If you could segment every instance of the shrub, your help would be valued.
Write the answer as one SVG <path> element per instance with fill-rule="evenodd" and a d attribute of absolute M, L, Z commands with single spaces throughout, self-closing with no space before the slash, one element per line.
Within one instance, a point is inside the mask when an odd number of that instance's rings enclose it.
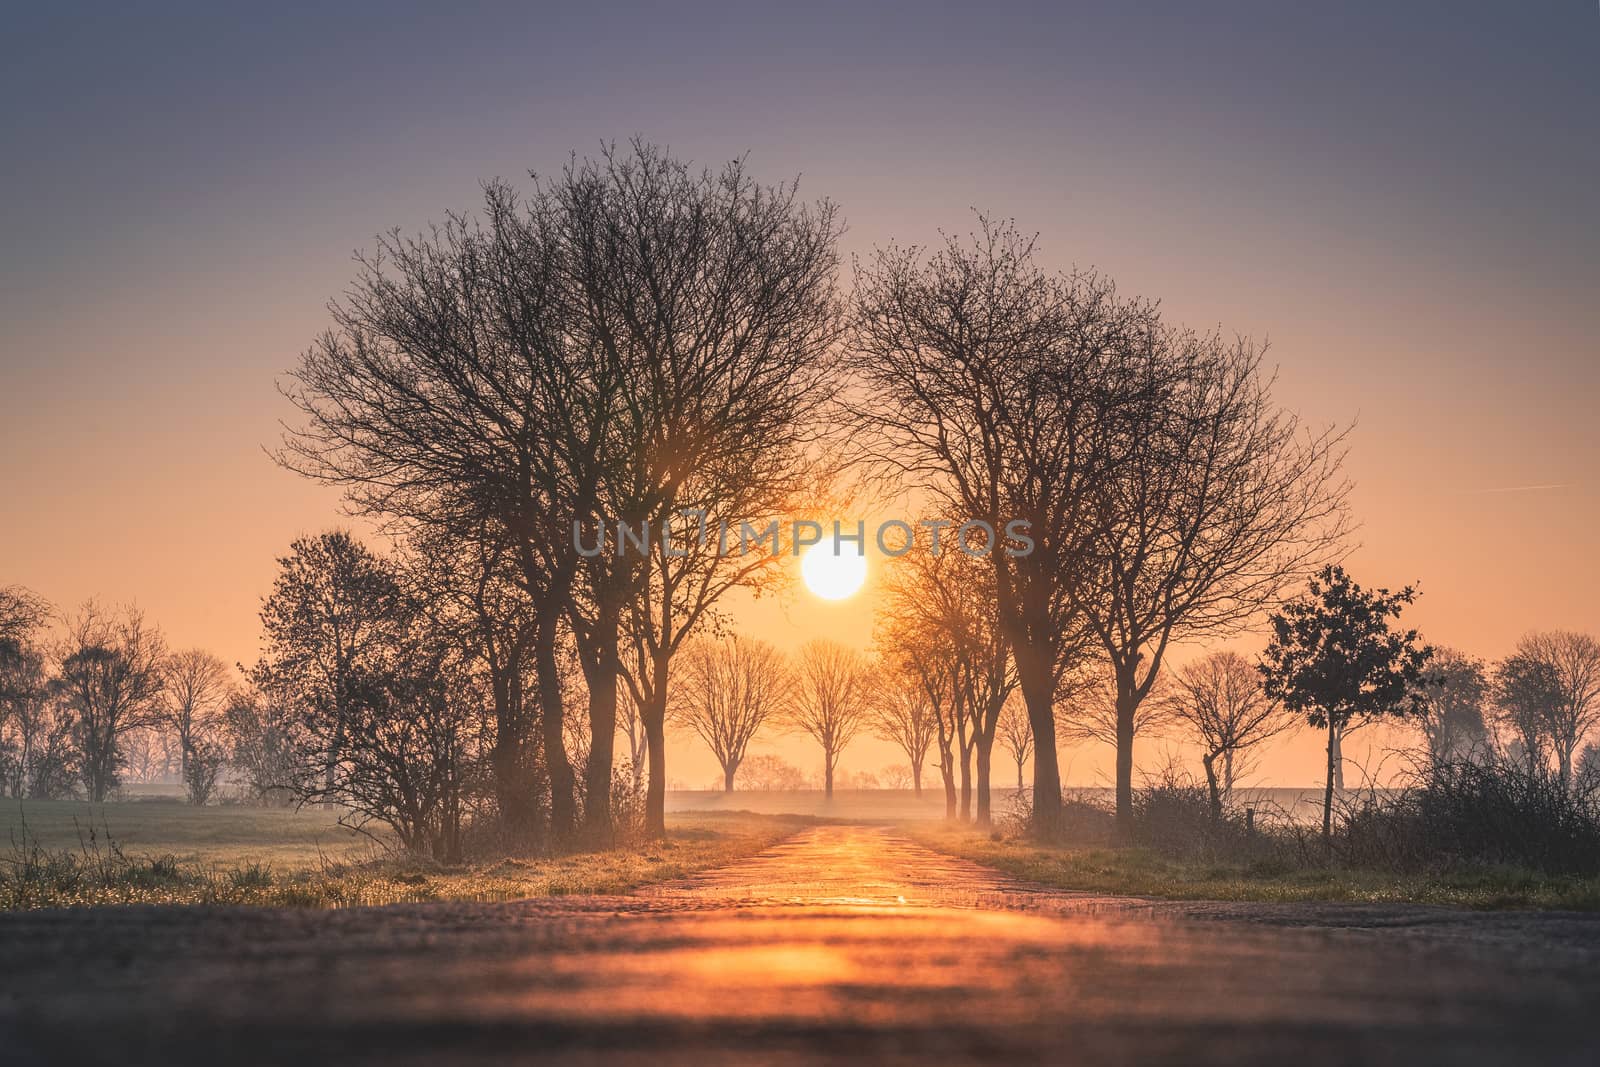
<path fill-rule="evenodd" d="M 1537 768 L 1530 771 L 1505 761 L 1448 760 L 1425 765 L 1410 785 L 1385 798 L 1370 793 L 1341 814 L 1335 838 L 1335 850 L 1348 863 L 1401 870 L 1443 870 L 1473 865 L 1517 865 L 1555 874 L 1600 874 L 1600 797 L 1590 788 L 1567 789 L 1554 775 Z"/>

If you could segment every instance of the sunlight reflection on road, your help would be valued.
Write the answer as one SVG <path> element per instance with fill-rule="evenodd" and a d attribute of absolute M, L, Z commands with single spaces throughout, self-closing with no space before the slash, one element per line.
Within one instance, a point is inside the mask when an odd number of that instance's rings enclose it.
<path fill-rule="evenodd" d="M 254 1034 L 281 1034 L 288 1019 L 305 1046 L 372 1063 L 505 1062 L 536 1051 L 541 1058 L 586 1063 L 907 1062 L 1056 1062 L 1061 1059 L 1191 1063 L 1499 1062 L 1584 1042 L 1596 985 L 1587 970 L 1508 968 L 1500 956 L 1475 957 L 1438 940 L 1256 923 L 1161 920 L 1127 901 L 1053 893 L 930 851 L 884 829 L 831 825 L 812 828 L 750 860 L 624 897 L 545 898 L 494 905 L 455 903 L 304 913 L 244 909 L 161 913 L 158 921 L 114 909 L 95 912 L 86 927 L 67 914 L 21 916 L 10 926 L 13 962 L 31 973 L 29 1026 L 67 1048 L 85 1014 L 163 1047 L 197 1048 L 195 1034 L 213 1034 L 227 1054 L 182 1062 L 282 1062 Z M 64 936 L 80 939 L 65 951 L 125 959 L 90 997 L 81 969 L 55 966 Z"/>

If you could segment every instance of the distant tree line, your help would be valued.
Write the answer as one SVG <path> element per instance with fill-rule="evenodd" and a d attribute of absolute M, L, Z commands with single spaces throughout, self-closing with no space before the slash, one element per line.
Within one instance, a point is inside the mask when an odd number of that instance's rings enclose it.
<path fill-rule="evenodd" d="M 162 633 L 135 608 L 109 609 L 92 601 L 63 616 L 41 597 L 19 586 L 0 588 L 0 790 L 15 798 L 50 799 L 79 796 L 98 802 L 114 796 L 130 772 L 143 781 L 170 777 L 181 783 L 189 800 L 200 805 L 212 799 L 226 764 L 247 765 L 235 748 L 249 746 L 249 733 L 235 706 L 246 698 L 233 673 L 216 656 L 199 649 L 169 651 Z"/>
<path fill-rule="evenodd" d="M 702 172 L 638 141 L 533 180 L 526 192 L 493 181 L 476 215 L 454 215 L 416 235 L 383 235 L 282 388 L 299 415 L 277 458 L 287 467 L 344 491 L 348 505 L 386 531 L 381 551 L 337 530 L 291 544 L 261 609 L 262 651 L 238 684 L 204 652 L 172 654 L 138 612 L 85 608 L 45 642 L 45 604 L 10 590 L 0 631 L 5 779 L 13 793 L 107 795 L 131 763 L 175 763 L 192 799 L 203 801 L 225 780 L 262 802 L 329 802 L 390 828 L 407 847 L 452 860 L 479 825 L 517 848 L 664 830 L 668 726 L 698 737 L 720 761 L 724 789 L 786 776 L 750 746 L 765 730 L 809 737 L 830 795 L 846 748 L 867 732 L 898 745 L 916 792 L 936 767 L 949 817 L 990 824 L 997 741 L 1042 834 L 1062 819 L 1061 743 L 1095 739 L 1113 748 L 1116 821 L 1131 825 L 1136 742 L 1174 729 L 1195 742 L 1216 812 L 1267 740 L 1302 722 L 1326 733 L 1328 806 L 1341 779 L 1343 736 L 1367 722 L 1394 716 L 1418 723 L 1438 758 L 1486 750 L 1571 783 L 1600 713 L 1594 639 L 1571 633 L 1534 634 L 1494 667 L 1430 647 L 1397 620 L 1417 591 L 1363 590 L 1340 567 L 1350 525 L 1342 427 L 1309 427 L 1275 403 L 1265 348 L 1247 338 L 1192 331 L 1098 273 L 1046 269 L 1031 236 L 992 218 L 931 248 L 886 244 L 860 261 L 848 293 L 839 284 L 837 207 L 753 179 L 742 160 Z M 890 562 L 873 653 L 819 640 L 788 656 L 728 629 L 730 592 L 779 593 L 792 578 L 785 533 L 773 553 L 725 554 L 714 531 L 783 516 L 827 516 L 860 499 L 916 509 L 925 518 L 910 552 Z M 949 541 L 969 523 L 1001 530 L 1025 520 L 1031 552 L 957 553 Z M 1271 639 L 1257 660 L 1223 652 L 1174 668 L 1173 649 L 1233 642 L 1266 623 Z"/>

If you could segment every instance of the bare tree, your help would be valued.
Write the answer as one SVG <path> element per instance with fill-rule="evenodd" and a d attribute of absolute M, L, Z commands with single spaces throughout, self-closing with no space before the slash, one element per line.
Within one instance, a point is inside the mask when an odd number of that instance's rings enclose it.
<path fill-rule="evenodd" d="M 620 368 L 628 386 L 617 394 L 600 483 L 602 517 L 654 535 L 651 550 L 634 554 L 618 543 L 582 561 L 583 593 L 573 601 L 573 626 L 589 686 L 593 736 L 589 786 L 609 778 L 618 680 L 632 683 L 646 730 L 651 771 L 646 803 L 646 831 L 664 832 L 665 720 L 670 659 L 723 593 L 765 575 L 784 573 L 772 556 L 723 554 L 717 537 L 680 541 L 670 553 L 662 532 L 687 510 L 720 527 L 786 510 L 812 477 L 807 464 L 822 426 L 818 408 L 830 397 L 830 354 L 839 329 L 835 292 L 837 220 L 832 204 L 802 204 L 795 185 L 763 187 L 736 160 L 717 172 L 692 170 L 660 149 L 637 141 L 626 154 L 610 150 L 569 170 L 555 191 L 563 206 L 582 328 Z M 625 630 L 631 630 L 636 664 L 625 677 L 617 646 Z"/>
<path fill-rule="evenodd" d="M 20 586 L 0 587 L 0 788 L 19 798 L 32 793 L 53 722 L 45 651 L 41 645 L 41 632 L 52 611 L 46 601 Z"/>
<path fill-rule="evenodd" d="M 122 761 L 121 741 L 129 731 L 152 726 L 159 722 L 165 649 L 160 633 L 133 607 L 109 613 L 91 601 L 69 622 L 67 635 L 61 650 L 59 675 L 54 684 L 70 715 L 81 777 L 91 802 L 102 802 L 116 786 Z"/>
<path fill-rule="evenodd" d="M 234 692 L 226 707 L 225 718 L 229 742 L 229 761 L 244 790 L 246 799 L 261 806 L 282 807 L 290 806 L 301 791 L 301 767 L 294 740 L 295 718 L 282 702 L 269 693 L 254 689 L 242 689 Z"/>
<path fill-rule="evenodd" d="M 767 721 L 786 712 L 793 695 L 793 679 L 781 653 L 764 641 L 734 638 L 719 641 L 701 640 L 687 647 L 686 660 L 671 708 L 673 720 L 693 730 L 712 751 L 722 766 L 725 792 L 733 792 L 737 773 L 752 740 Z"/>
<path fill-rule="evenodd" d="M 1417 693 L 1424 707 L 1420 722 L 1430 761 L 1436 765 L 1481 754 L 1488 738 L 1484 707 L 1489 694 L 1489 682 L 1483 662 L 1453 648 L 1437 648 L 1429 664 L 1427 674 Z"/>
<path fill-rule="evenodd" d="M 1548 773 L 1548 759 L 1552 747 L 1549 742 L 1548 727 L 1561 700 L 1561 684 L 1555 668 L 1548 663 L 1520 654 L 1513 654 L 1497 665 L 1493 681 L 1495 716 L 1504 750 L 1531 775 L 1541 771 Z"/>
<path fill-rule="evenodd" d="M 1057 730 L 1064 741 L 1075 743 L 1094 742 L 1118 749 L 1124 735 L 1118 712 L 1118 691 L 1114 672 L 1103 662 L 1084 670 L 1080 674 L 1064 679 L 1059 689 L 1056 710 Z M 1160 679 L 1152 687 L 1153 699 L 1142 701 L 1136 711 L 1130 734 L 1135 740 L 1162 735 L 1172 724 L 1174 719 L 1171 705 L 1164 698 L 1167 692 L 1165 679 Z"/>
<path fill-rule="evenodd" d="M 690 596 L 650 577 L 649 561 L 607 548 L 591 556 L 577 551 L 575 523 L 595 533 L 613 523 L 658 525 L 685 504 L 679 494 L 694 477 L 741 478 L 741 493 L 773 471 L 789 476 L 790 445 L 814 435 L 819 421 L 806 417 L 824 395 L 834 333 L 835 212 L 830 205 L 801 206 L 792 187 L 759 187 L 737 162 L 714 174 L 695 174 L 652 145 L 634 144 L 630 154 L 611 151 L 537 183 L 525 204 L 506 185 L 490 185 L 481 222 L 455 217 L 418 239 L 386 238 L 334 314 L 337 328 L 308 352 L 289 390 L 308 424 L 290 439 L 284 462 L 310 475 L 348 487 L 357 508 L 467 536 L 487 521 L 510 537 L 521 583 L 534 608 L 542 735 L 557 836 L 572 824 L 574 781 L 562 754 L 563 712 L 555 693 L 557 622 L 571 626 L 586 677 L 591 731 L 587 820 L 599 831 L 606 826 L 623 633 L 640 594 L 659 593 L 648 620 L 683 611 L 651 635 L 640 626 L 650 670 L 633 672 L 647 732 L 662 733 L 665 664 L 716 589 Z M 648 823 L 659 832 L 664 785 L 664 739 L 652 745 Z"/>
<path fill-rule="evenodd" d="M 1025 788 L 1024 769 L 1033 747 L 1033 733 L 1026 711 L 1026 707 L 1017 692 L 1005 698 L 997 724 L 996 737 L 1016 764 L 1018 794 Z"/>
<path fill-rule="evenodd" d="M 951 519 L 988 523 L 998 542 L 990 553 L 999 627 L 1011 652 L 1035 737 L 1032 811 L 1037 830 L 1049 834 L 1059 822 L 1061 801 L 1053 706 L 1059 680 L 1078 663 L 1085 637 L 1070 572 L 1087 565 L 1084 543 L 1095 522 L 1124 420 L 1116 413 L 1138 398 L 1138 383 L 1123 372 L 1125 350 L 1145 344 L 1155 319 L 1150 306 L 1118 298 L 1110 283 L 1094 275 L 1052 276 L 1036 265 L 1034 244 L 1011 227 L 980 218 L 980 231 L 969 243 L 952 238 L 932 254 L 890 246 L 858 270 L 851 361 L 862 381 L 862 399 L 851 407 L 867 460 L 902 485 L 923 490 Z"/>
<path fill-rule="evenodd" d="M 184 782 L 190 803 L 203 804 L 215 785 L 220 748 L 219 735 L 223 727 L 230 687 L 227 665 L 215 655 L 198 648 L 172 653 L 163 664 L 163 724 L 171 731 L 177 741 L 180 780 Z M 201 764 L 191 776 L 191 764 L 198 758 Z"/>
<path fill-rule="evenodd" d="M 390 561 L 380 558 L 345 531 L 331 531 L 314 537 L 295 540 L 288 555 L 278 560 L 279 572 L 260 612 L 264 635 L 264 653 L 251 673 L 253 684 L 291 706 L 314 738 L 322 761 L 323 795 L 330 794 L 343 752 L 353 681 L 369 657 L 379 654 L 391 639 L 401 617 L 409 611 L 397 572 Z"/>
<path fill-rule="evenodd" d="M 957 684 L 959 665 L 949 646 L 920 612 L 899 609 L 899 592 L 906 590 L 890 580 L 885 611 L 879 616 L 877 643 L 880 659 L 926 703 L 933 731 L 932 736 L 946 802 L 945 818 L 952 820 L 959 818 L 958 769 L 965 766 L 959 756 L 968 750 L 964 735 L 969 721 L 961 689 Z"/>
<path fill-rule="evenodd" d="M 880 677 L 872 720 L 874 732 L 881 739 L 894 744 L 906 754 L 910 769 L 910 782 L 918 799 L 922 794 L 922 774 L 928 751 L 938 733 L 937 717 L 927 691 L 919 678 L 902 668 Z"/>
<path fill-rule="evenodd" d="M 0 650 L 21 648 L 34 642 L 38 632 L 51 616 L 51 608 L 48 602 L 24 587 L 13 585 L 0 588 Z"/>
<path fill-rule="evenodd" d="M 1253 748 L 1297 725 L 1295 716 L 1265 694 L 1261 673 L 1251 661 L 1233 651 L 1214 652 L 1175 671 L 1164 701 L 1175 721 L 1185 726 L 1190 737 L 1200 745 L 1214 819 L 1222 817 L 1224 802 L 1229 798 Z"/>
<path fill-rule="evenodd" d="M 869 663 L 861 653 L 827 639 L 815 639 L 801 647 L 794 664 L 794 695 L 786 719 L 791 727 L 808 735 L 822 747 L 824 761 L 824 785 L 826 798 L 832 799 L 835 772 L 840 754 L 868 722 L 874 685 Z"/>
<path fill-rule="evenodd" d="M 1559 778 L 1564 787 L 1571 785 L 1574 756 L 1583 742 L 1600 722 L 1600 642 L 1590 635 L 1568 631 L 1549 631 L 1530 634 L 1519 642 L 1515 655 L 1543 668 L 1548 678 L 1555 680 L 1555 699 L 1544 704 L 1544 733 L 1555 756 Z"/>
<path fill-rule="evenodd" d="M 1279 599 L 1285 589 L 1338 557 L 1348 524 L 1345 509 L 1350 485 L 1341 475 L 1343 431 L 1308 431 L 1275 404 L 1262 364 L 1263 352 L 1246 339 L 1230 340 L 1161 325 L 1127 350 L 1123 370 L 1135 384 L 1139 402 L 1117 410 L 1126 428 L 1117 434 L 1111 476 L 1101 483 L 1086 553 L 1089 564 L 1066 570 L 1074 601 L 1109 661 L 1116 699 L 1116 803 L 1119 823 L 1125 830 L 1131 815 L 1134 734 L 1139 707 L 1151 694 L 1172 642 L 1230 635 Z"/>
<path fill-rule="evenodd" d="M 619 705 L 619 726 L 627 744 L 627 753 L 629 761 L 630 789 L 637 795 L 644 786 L 647 766 L 647 737 L 638 703 L 630 688 L 621 691 Z"/>
<path fill-rule="evenodd" d="M 284 390 L 305 417 L 278 458 L 291 469 L 344 488 L 355 509 L 460 540 L 481 537 L 486 526 L 506 541 L 516 580 L 531 608 L 540 738 L 549 791 L 551 829 L 558 839 L 570 834 L 576 814 L 575 780 L 564 754 L 557 629 L 568 607 L 579 558 L 572 534 L 574 522 L 592 518 L 598 503 L 601 444 L 613 430 L 610 416 L 622 385 L 621 370 L 575 320 L 570 247 L 563 234 L 563 206 L 543 187 L 527 205 L 504 183 L 487 186 L 482 220 L 453 216 L 421 237 L 384 236 L 343 299 L 331 306 L 335 326 L 308 350 Z"/>

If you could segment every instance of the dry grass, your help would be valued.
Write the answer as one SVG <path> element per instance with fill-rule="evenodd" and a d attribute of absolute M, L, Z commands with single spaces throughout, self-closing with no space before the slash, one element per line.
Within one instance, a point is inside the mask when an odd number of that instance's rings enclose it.
<path fill-rule="evenodd" d="M 927 846 L 1039 884 L 1067 890 L 1168 899 L 1273 902 L 1336 901 L 1378 903 L 1415 903 L 1476 909 L 1529 908 L 1600 911 L 1600 877 L 1545 874 L 1519 867 L 1489 866 L 1442 873 L 1405 873 L 1336 865 L 1312 865 L 1263 860 L 1250 863 L 1171 855 L 1150 849 L 1040 844 L 1014 834 L 988 835 L 961 829 L 909 826 L 906 833 Z"/>
<path fill-rule="evenodd" d="M 794 832 L 806 820 L 739 813 L 671 815 L 668 837 L 662 841 L 553 856 L 512 858 L 452 867 L 382 854 L 374 845 L 338 827 L 329 811 L 296 813 L 141 803 L 99 806 L 93 813 L 45 812 L 36 831 L 36 804 L 15 815 L 9 851 L 0 852 L 0 908 L 11 909 L 118 904 L 228 904 L 294 907 L 347 907 L 433 900 L 501 900 L 575 893 L 618 893 L 748 857 Z"/>

